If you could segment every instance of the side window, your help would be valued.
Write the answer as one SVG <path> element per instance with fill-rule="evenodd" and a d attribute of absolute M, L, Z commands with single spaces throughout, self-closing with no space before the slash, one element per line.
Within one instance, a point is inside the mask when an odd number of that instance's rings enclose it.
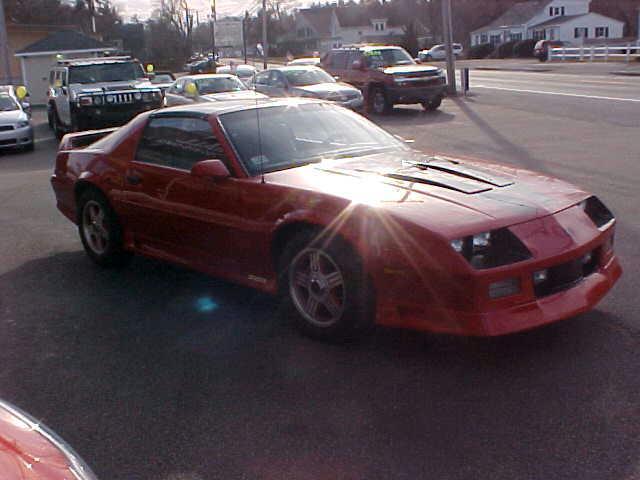
<path fill-rule="evenodd" d="M 260 73 L 255 76 L 255 83 L 257 84 L 264 85 L 268 85 L 269 81 L 270 72 L 269 71 L 265 71 Z"/>
<path fill-rule="evenodd" d="M 286 84 L 284 76 L 281 72 L 274 70 L 272 70 L 269 78 L 269 82 L 270 86 L 277 88 L 284 88 Z"/>
<path fill-rule="evenodd" d="M 145 129 L 139 143 L 136 155 L 136 161 L 185 170 L 190 170 L 194 164 L 202 160 L 219 159 L 227 164 L 223 149 L 214 135 L 211 126 L 207 120 L 197 118 L 161 116 L 150 120 Z"/>
<path fill-rule="evenodd" d="M 331 60 L 330 67 L 336 69 L 346 69 L 347 65 L 347 51 L 335 51 L 331 56 Z"/>
<path fill-rule="evenodd" d="M 362 61 L 362 57 L 360 52 L 356 50 L 352 50 L 347 56 L 347 68 L 351 69 L 354 62 L 357 61 Z"/>

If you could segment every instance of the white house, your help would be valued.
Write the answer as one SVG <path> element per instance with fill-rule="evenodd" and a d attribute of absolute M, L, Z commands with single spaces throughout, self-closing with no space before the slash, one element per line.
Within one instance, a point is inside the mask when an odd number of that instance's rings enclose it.
<path fill-rule="evenodd" d="M 471 32 L 471 44 L 476 45 L 486 43 L 497 44 L 509 41 L 528 39 L 536 39 L 562 40 L 572 43 L 581 43 L 589 39 L 622 39 L 624 22 L 589 11 L 591 0 L 533 0 L 515 4 L 502 15 L 488 25 Z"/>
<path fill-rule="evenodd" d="M 329 7 L 302 9 L 296 12 L 296 25 L 295 40 L 303 50 L 324 52 L 332 48 L 350 44 L 363 43 L 397 43 L 401 42 L 405 33 L 405 25 L 385 16 L 381 6 L 377 9 L 371 6 L 365 7 L 358 5 L 349 6 Z M 418 41 L 425 41 L 429 36 L 428 31 L 421 22 L 415 19 L 415 25 Z"/>

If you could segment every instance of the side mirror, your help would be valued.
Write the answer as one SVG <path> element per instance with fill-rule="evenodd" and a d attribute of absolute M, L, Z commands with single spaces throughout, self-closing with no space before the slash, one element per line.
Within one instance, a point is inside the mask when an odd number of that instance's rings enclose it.
<path fill-rule="evenodd" d="M 192 98 L 194 98 L 198 96 L 198 89 L 195 83 L 194 82 L 190 82 L 185 85 L 184 90 L 185 96 Z"/>
<path fill-rule="evenodd" d="M 221 180 L 230 177 L 230 173 L 225 165 L 221 160 L 214 159 L 197 162 L 191 169 L 191 175 L 201 178 L 216 180 Z"/>
<path fill-rule="evenodd" d="M 21 104 L 24 111 L 30 116 L 31 116 L 32 112 L 30 103 L 26 101 L 22 101 Z"/>

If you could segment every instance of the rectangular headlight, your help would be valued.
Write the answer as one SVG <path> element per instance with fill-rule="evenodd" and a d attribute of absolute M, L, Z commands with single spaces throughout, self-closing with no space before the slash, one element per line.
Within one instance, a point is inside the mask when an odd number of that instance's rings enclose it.
<path fill-rule="evenodd" d="M 605 227 L 612 222 L 615 218 L 612 212 L 595 196 L 592 196 L 587 199 L 579 203 L 580 207 L 599 229 Z"/>

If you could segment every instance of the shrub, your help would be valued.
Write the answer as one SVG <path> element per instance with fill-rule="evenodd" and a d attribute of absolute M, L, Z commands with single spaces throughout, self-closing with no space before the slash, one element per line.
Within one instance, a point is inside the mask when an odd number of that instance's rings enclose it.
<path fill-rule="evenodd" d="M 522 58 L 528 58 L 534 56 L 534 48 L 537 41 L 532 39 L 526 39 L 528 40 L 523 40 L 516 43 L 513 49 L 513 53 L 515 57 Z"/>
<path fill-rule="evenodd" d="M 488 43 L 482 44 L 471 46 L 469 50 L 468 58 L 473 59 L 483 59 L 487 57 L 493 50 L 493 46 Z"/>
<path fill-rule="evenodd" d="M 508 58 L 512 58 L 514 55 L 514 47 L 517 42 L 515 41 L 510 41 L 501 44 L 497 46 L 493 52 L 491 53 L 490 58 L 501 58 L 499 59 Z"/>

